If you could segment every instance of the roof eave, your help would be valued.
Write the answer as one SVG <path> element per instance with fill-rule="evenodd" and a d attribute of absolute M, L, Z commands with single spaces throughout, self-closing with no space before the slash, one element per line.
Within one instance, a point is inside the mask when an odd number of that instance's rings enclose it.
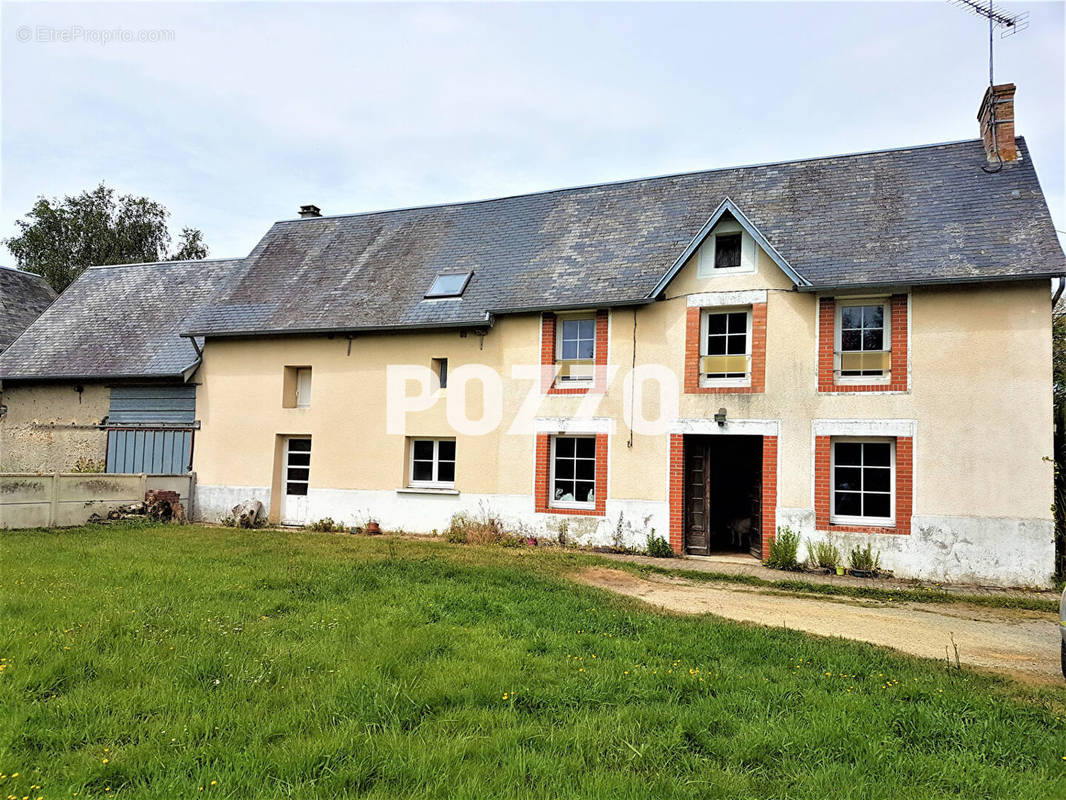
<path fill-rule="evenodd" d="M 410 331 L 428 331 L 444 329 L 466 329 L 482 327 L 493 324 L 491 318 L 487 317 L 482 320 L 471 320 L 456 322 L 417 323 L 382 326 L 354 326 L 311 328 L 261 329 L 238 329 L 222 331 L 201 329 L 181 332 L 180 336 L 187 338 L 200 337 L 207 339 L 218 338 L 234 338 L 292 336 L 321 336 L 369 333 L 384 333 Z"/>
<path fill-rule="evenodd" d="M 969 276 L 938 278 L 925 278 L 901 281 L 881 282 L 865 282 L 845 284 L 815 284 L 795 287 L 795 291 L 810 293 L 880 289 L 886 289 L 895 287 L 937 285 L 996 283 L 1015 282 L 1039 280 L 1049 280 L 1066 276 L 1066 267 L 1064 270 L 1043 273 L 988 276 Z"/>
<path fill-rule="evenodd" d="M 0 381 L 11 383 L 33 383 L 92 382 L 142 380 L 160 381 L 165 380 L 184 381 L 183 373 L 171 373 L 122 373 L 65 375 L 50 374 L 42 375 L 12 374 L 0 374 Z"/>

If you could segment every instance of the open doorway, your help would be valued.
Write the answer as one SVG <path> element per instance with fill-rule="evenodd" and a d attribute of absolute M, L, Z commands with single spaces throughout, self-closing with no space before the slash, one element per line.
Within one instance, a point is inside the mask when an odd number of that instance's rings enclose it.
<path fill-rule="evenodd" d="M 694 555 L 705 555 L 713 553 L 747 553 L 762 558 L 762 436 L 712 435 L 713 436 L 685 436 L 685 551 Z"/>

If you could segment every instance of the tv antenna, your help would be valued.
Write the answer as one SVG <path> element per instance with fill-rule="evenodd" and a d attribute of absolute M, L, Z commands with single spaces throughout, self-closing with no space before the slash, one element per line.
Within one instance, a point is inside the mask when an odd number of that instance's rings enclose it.
<path fill-rule="evenodd" d="M 1005 38 L 1029 28 L 1029 11 L 1016 14 L 1009 14 L 994 8 L 994 0 L 950 0 L 951 4 L 967 9 L 988 20 L 989 60 L 989 89 L 991 94 L 994 86 L 994 35 L 996 28 L 1000 29 L 1000 38 Z M 995 140 L 996 133 L 995 116 L 995 104 L 990 101 L 991 126 L 996 157 L 999 162 L 995 168 L 981 167 L 985 172 L 999 172 L 1003 165 L 998 153 L 998 144 Z"/>

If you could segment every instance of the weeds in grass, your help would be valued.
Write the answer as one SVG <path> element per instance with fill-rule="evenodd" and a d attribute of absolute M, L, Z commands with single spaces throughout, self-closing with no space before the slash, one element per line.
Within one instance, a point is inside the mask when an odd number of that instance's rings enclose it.
<path fill-rule="evenodd" d="M 448 528 L 445 533 L 445 538 L 447 542 L 481 545 L 500 543 L 506 536 L 501 520 L 483 508 L 478 515 L 474 515 L 463 512 L 456 512 L 452 517 Z"/>
<path fill-rule="evenodd" d="M 337 523 L 330 517 L 326 517 L 316 521 L 311 522 L 306 528 L 311 531 L 316 532 L 343 532 L 346 530 L 344 526 Z"/>

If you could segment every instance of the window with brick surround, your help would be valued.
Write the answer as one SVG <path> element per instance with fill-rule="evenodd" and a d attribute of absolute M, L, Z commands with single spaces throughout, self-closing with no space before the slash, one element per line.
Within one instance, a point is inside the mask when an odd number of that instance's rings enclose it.
<path fill-rule="evenodd" d="M 839 524 L 866 525 L 892 525 L 894 521 L 894 499 L 895 443 L 891 440 L 878 440 L 858 441 L 834 438 L 832 442 L 831 467 L 832 473 L 831 522 Z"/>
<path fill-rule="evenodd" d="M 593 312 L 559 314 L 547 313 L 542 316 L 541 346 L 542 385 L 548 394 L 576 394 L 605 391 L 608 342 L 608 313 L 605 309 Z"/>
<path fill-rule="evenodd" d="M 904 392 L 908 390 L 908 297 L 902 294 L 883 298 L 820 298 L 819 307 L 818 388 L 822 392 L 859 392 L 863 391 Z"/>
<path fill-rule="evenodd" d="M 551 505 L 559 507 L 576 507 L 595 508 L 596 448 L 595 436 L 553 436 L 552 443 Z"/>
<path fill-rule="evenodd" d="M 713 393 L 762 393 L 765 389 L 766 355 L 767 303 L 763 301 L 742 307 L 728 307 L 714 306 L 702 308 L 691 304 L 687 310 L 686 329 L 684 390 L 686 394 Z"/>
<path fill-rule="evenodd" d="M 816 435 L 815 440 L 815 521 L 817 530 L 893 534 L 910 534 L 913 503 L 913 438 L 909 436 L 885 437 L 863 437 Z"/>
<path fill-rule="evenodd" d="M 750 309 L 713 309 L 704 309 L 702 316 L 701 331 L 700 376 L 702 385 L 712 386 L 725 385 L 749 385 L 751 376 L 751 323 L 752 315 Z"/>
<path fill-rule="evenodd" d="M 543 513 L 602 516 L 606 513 L 608 434 L 564 434 L 538 433 L 536 438 L 535 459 L 535 511 Z"/>

